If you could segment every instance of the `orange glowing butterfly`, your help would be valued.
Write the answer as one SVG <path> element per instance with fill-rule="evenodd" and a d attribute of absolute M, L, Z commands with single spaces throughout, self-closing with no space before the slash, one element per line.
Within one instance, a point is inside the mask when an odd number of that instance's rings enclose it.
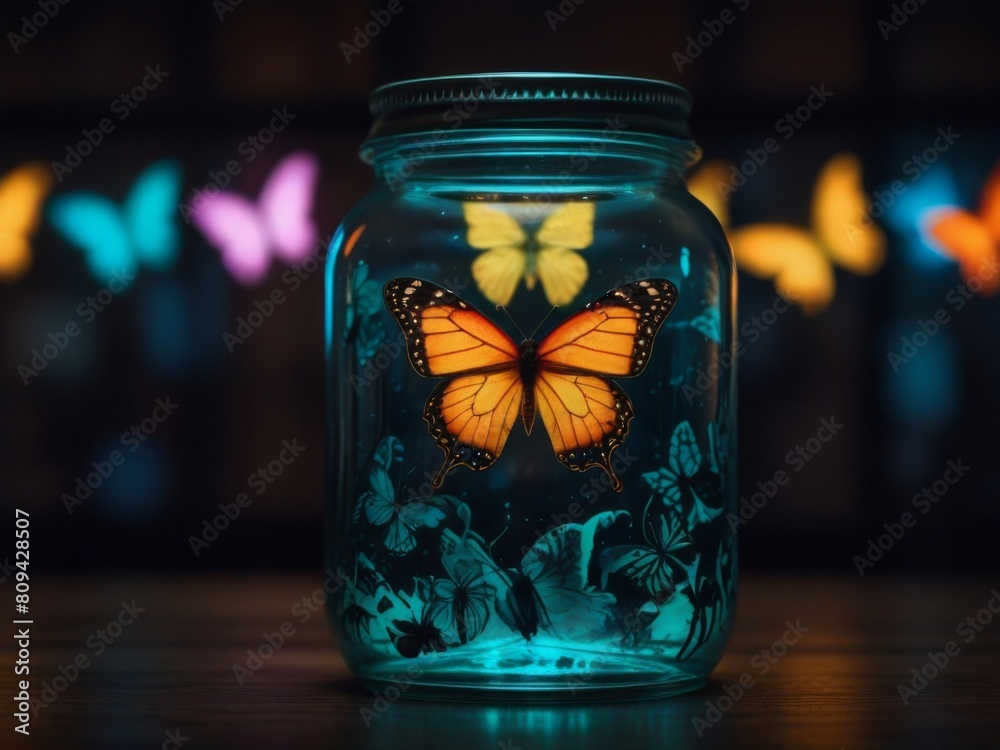
<path fill-rule="evenodd" d="M 678 290 L 671 282 L 657 278 L 620 286 L 587 305 L 538 342 L 528 338 L 518 346 L 505 332 L 465 301 L 433 283 L 416 279 L 393 279 L 384 288 L 385 303 L 404 333 L 409 361 L 420 376 L 446 378 L 430 394 L 423 413 L 429 432 L 446 456 L 431 484 L 439 488 L 452 468 L 463 465 L 477 471 L 489 468 L 499 458 L 519 413 L 526 431 L 530 435 L 537 414 L 541 416 L 558 461 L 575 472 L 599 466 L 607 473 L 616 492 L 623 487 L 611 464 L 612 453 L 626 438 L 635 411 L 626 393 L 607 376 L 635 377 L 647 366 L 656 333 L 676 302 Z"/>
<path fill-rule="evenodd" d="M 991 295 L 1000 290 L 1000 276 L 992 272 L 992 267 L 1000 258 L 1000 163 L 989 174 L 981 193 L 978 214 L 960 208 L 950 207 L 930 210 L 921 223 L 935 243 L 950 257 L 959 263 L 961 276 L 967 281 L 980 277 L 980 294 Z"/>

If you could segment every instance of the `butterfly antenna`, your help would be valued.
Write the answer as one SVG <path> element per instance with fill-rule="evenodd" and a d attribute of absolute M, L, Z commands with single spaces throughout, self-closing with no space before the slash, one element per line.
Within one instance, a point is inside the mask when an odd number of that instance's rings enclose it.
<path fill-rule="evenodd" d="M 530 338 L 533 339 L 538 330 L 539 330 L 548 318 L 559 306 L 557 305 L 553 305 L 548 312 L 538 324 L 532 333 Z"/>
<path fill-rule="evenodd" d="M 413 468 L 404 475 L 402 466 L 401 466 L 397 483 L 396 492 L 396 498 L 398 499 L 400 496 L 400 492 L 402 483 L 405 478 L 412 474 L 416 467 Z"/>
<path fill-rule="evenodd" d="M 522 338 L 523 339 L 527 339 L 523 332 L 520 328 L 516 321 L 504 305 L 499 305 L 495 306 L 497 311 L 502 311 L 509 319 Z"/>
<path fill-rule="evenodd" d="M 650 507 L 655 497 L 651 494 L 649 501 L 644 509 L 642 519 L 643 517 L 642 531 L 644 538 L 650 547 L 654 546 L 647 533 L 647 523 L 652 531 L 653 530 L 655 534 L 655 528 L 648 515 Z"/>
<path fill-rule="evenodd" d="M 509 529 L 510 525 L 509 523 L 505 527 L 495 539 L 489 544 L 488 549 L 489 554 L 491 558 L 495 560 L 492 551 L 493 547 L 506 532 Z"/>

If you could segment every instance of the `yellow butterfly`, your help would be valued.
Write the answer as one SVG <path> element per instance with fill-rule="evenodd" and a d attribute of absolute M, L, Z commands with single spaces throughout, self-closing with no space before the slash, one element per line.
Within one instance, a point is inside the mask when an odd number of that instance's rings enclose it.
<path fill-rule="evenodd" d="M 844 153 L 833 156 L 821 168 L 813 192 L 811 209 L 812 225 L 809 229 L 785 223 L 769 222 L 730 229 L 727 204 L 720 188 L 729 185 L 730 167 L 721 161 L 708 162 L 691 175 L 688 185 L 690 192 L 712 210 L 726 229 L 739 269 L 759 278 L 772 278 L 779 294 L 799 304 L 807 313 L 815 314 L 826 308 L 835 295 L 834 264 L 858 275 L 871 275 L 884 263 L 886 248 L 885 236 L 866 215 L 870 203 L 862 185 L 860 160 L 854 154 Z"/>
<path fill-rule="evenodd" d="M 539 281 L 551 305 L 566 305 L 573 301 L 588 279 L 588 263 L 578 252 L 590 246 L 594 239 L 595 204 L 588 202 L 571 202 L 557 206 L 544 219 L 534 232 L 527 231 L 515 216 L 518 210 L 515 206 L 505 205 L 503 209 L 476 202 L 465 202 L 463 206 L 468 229 L 467 242 L 472 247 L 483 251 L 472 264 L 472 273 L 478 287 L 485 297 L 497 305 L 508 305 L 521 279 L 530 291 Z"/>
<path fill-rule="evenodd" d="M 41 163 L 28 163 L 19 167 L 0 180 L 0 280 L 14 280 L 23 275 L 31 264 L 31 250 L 29 239 L 37 229 L 40 219 L 43 200 L 52 187 L 53 177 L 51 170 Z"/>

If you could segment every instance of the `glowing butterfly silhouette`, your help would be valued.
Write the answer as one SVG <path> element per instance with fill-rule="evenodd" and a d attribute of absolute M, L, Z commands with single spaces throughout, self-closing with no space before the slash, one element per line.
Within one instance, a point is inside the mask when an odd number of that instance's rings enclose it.
<path fill-rule="evenodd" d="M 728 185 L 729 168 L 720 162 L 709 162 L 693 174 L 689 182 L 689 190 L 712 210 L 726 229 L 735 254 L 738 268 L 756 277 L 773 279 L 777 292 L 799 304 L 807 313 L 815 314 L 826 308 L 835 295 L 834 264 L 859 275 L 871 275 L 883 264 L 885 255 L 885 236 L 866 214 L 868 201 L 862 185 L 860 160 L 854 155 L 845 153 L 833 156 L 823 165 L 814 187 L 811 210 L 812 226 L 807 228 L 781 223 L 762 223 L 729 229 L 728 210 L 718 185 Z"/>
<path fill-rule="evenodd" d="M 955 178 L 948 166 L 939 163 L 923 174 L 917 182 L 913 183 L 886 208 L 885 217 L 887 225 L 900 235 L 904 249 L 903 259 L 916 270 L 934 273 L 951 264 L 953 260 L 945 255 L 938 242 L 928 236 L 925 218 L 930 212 L 945 206 L 958 206 L 961 202 Z"/>
<path fill-rule="evenodd" d="M 224 265 L 236 281 L 249 287 L 261 282 L 268 272 L 272 254 L 290 264 L 304 259 L 315 244 L 317 233 L 311 214 L 319 166 L 317 158 L 308 152 L 296 152 L 284 158 L 267 179 L 256 204 L 246 197 L 230 192 L 223 191 L 202 199 L 202 205 L 191 212 L 191 218 L 207 239 L 220 250 Z"/>
<path fill-rule="evenodd" d="M 13 280 L 22 276 L 31 264 L 30 238 L 37 229 L 41 216 L 41 208 L 43 200 L 52 187 L 53 177 L 51 170 L 39 163 L 28 163 L 17 168 L 0 180 L 0 279 Z"/>
<path fill-rule="evenodd" d="M 157 271 L 169 270 L 176 261 L 179 250 L 179 232 L 175 222 L 175 216 L 180 198 L 181 174 L 179 166 L 173 161 L 163 160 L 148 167 L 139 175 L 120 206 L 105 196 L 91 192 L 77 192 L 55 197 L 50 201 L 47 212 L 48 220 L 67 240 L 83 251 L 88 267 L 95 279 L 105 283 L 114 273 L 135 274 L 141 265 Z"/>
<path fill-rule="evenodd" d="M 551 305 L 566 305 L 573 301 L 588 279 L 588 263 L 578 252 L 593 244 L 595 204 L 587 202 L 566 203 L 554 209 L 534 232 L 526 231 L 515 217 L 516 206 L 505 206 L 504 210 L 475 202 L 465 202 L 464 213 L 468 228 L 467 242 L 472 247 L 483 251 L 473 263 L 472 273 L 478 287 L 485 297 L 495 304 L 506 305 L 512 298 L 521 279 L 530 291 L 540 282 L 547 299 Z"/>
<path fill-rule="evenodd" d="M 934 246 L 947 256 L 958 262 L 961 275 L 967 282 L 978 279 L 971 288 L 977 287 L 980 294 L 991 295 L 1000 290 L 1000 276 L 995 269 L 995 265 L 1000 259 L 1000 164 L 997 164 L 988 177 L 981 192 L 978 214 L 959 207 L 942 207 L 933 209 L 925 213 L 921 220 L 922 228 Z"/>

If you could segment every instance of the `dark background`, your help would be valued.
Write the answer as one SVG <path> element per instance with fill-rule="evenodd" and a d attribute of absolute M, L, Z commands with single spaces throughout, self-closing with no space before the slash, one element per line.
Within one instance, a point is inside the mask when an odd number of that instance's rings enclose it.
<path fill-rule="evenodd" d="M 139 171 L 162 158 L 173 157 L 183 166 L 185 200 L 236 155 L 238 144 L 267 124 L 273 107 L 286 107 L 296 118 L 229 187 L 254 197 L 275 163 L 296 150 L 309 149 L 322 161 L 313 217 L 325 236 L 371 184 L 371 173 L 355 156 L 369 123 L 366 96 L 377 85 L 403 78 L 484 71 L 549 70 L 635 75 L 679 82 L 694 93 L 693 133 L 708 157 L 739 160 L 773 134 L 776 120 L 805 102 L 811 86 L 824 85 L 835 94 L 732 201 L 734 225 L 774 220 L 808 225 L 810 191 L 821 163 L 843 149 L 860 154 L 869 193 L 898 178 L 905 161 L 931 144 L 937 128 L 952 126 L 963 138 L 942 157 L 962 202 L 971 208 L 1000 151 L 995 115 L 1000 87 L 999 12 L 994 4 L 929 0 L 885 39 L 877 24 L 894 12 L 890 4 L 851 1 L 722 3 L 585 0 L 553 28 L 544 11 L 560 8 L 558 2 L 402 2 L 403 11 L 348 63 L 339 47 L 388 2 L 112 3 L 71 0 L 14 53 L 9 39 L 0 40 L 0 176 L 31 159 L 50 164 L 110 112 L 111 102 L 158 64 L 170 75 L 50 195 L 95 191 L 121 202 Z M 226 276 L 215 249 L 177 214 L 182 248 L 177 266 L 163 273 L 148 269 L 25 387 L 16 369 L 104 285 L 89 275 L 82 253 L 43 220 L 32 241 L 32 265 L 20 278 L 0 280 L 0 336 L 3 390 L 0 399 L 0 473 L 5 506 L 31 511 L 35 569 L 316 569 L 321 565 L 323 449 L 322 273 L 313 273 L 244 345 L 229 353 L 222 335 L 281 283 L 282 263 L 258 287 L 243 288 Z M 976 297 L 897 375 L 886 354 L 939 308 L 960 279 L 956 266 L 920 247 L 902 216 L 900 231 L 886 223 L 888 262 L 873 278 L 838 271 L 835 301 L 817 316 L 786 312 L 740 359 L 740 495 L 786 466 L 785 454 L 815 435 L 821 418 L 834 416 L 845 428 L 741 530 L 741 565 L 746 569 L 828 569 L 856 575 L 852 557 L 911 505 L 911 497 L 943 474 L 947 459 L 960 459 L 973 468 L 878 564 L 872 574 L 996 569 L 997 485 L 996 384 L 1000 375 L 1000 299 Z M 200 557 L 193 555 L 187 538 L 247 487 L 247 476 L 275 458 L 283 441 L 295 438 L 307 449 Z M 157 397 L 181 406 L 88 500 L 68 514 L 60 497 L 118 446 L 120 434 L 150 415 Z M 740 321 L 759 313 L 775 299 L 771 282 L 740 276 Z M 673 58 L 726 7 L 736 16 L 681 72 Z M 21 33 L 22 16 L 39 12 L 38 1 L 9 0 L 0 15 L 0 33 Z M 929 178 L 908 195 L 915 203 L 936 201 Z M 13 533 L 3 534 L 0 557 L 12 551 Z"/>

